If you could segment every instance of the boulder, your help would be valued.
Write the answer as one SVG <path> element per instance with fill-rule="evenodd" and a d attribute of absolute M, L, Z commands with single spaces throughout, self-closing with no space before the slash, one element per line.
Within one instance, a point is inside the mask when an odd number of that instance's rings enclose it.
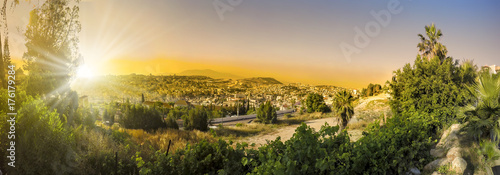
<path fill-rule="evenodd" d="M 424 166 L 424 170 L 427 171 L 431 171 L 436 169 L 441 166 L 444 166 L 450 162 L 447 158 L 442 158 L 435 160 L 431 162 Z"/>
<path fill-rule="evenodd" d="M 457 172 L 459 174 L 463 174 L 467 166 L 467 162 L 462 158 L 460 157 L 458 157 L 454 159 L 451 164 L 451 170 Z"/>
<path fill-rule="evenodd" d="M 451 161 L 453 161 L 455 158 L 460 157 L 461 157 L 461 152 L 460 154 L 461 149 L 457 147 L 454 147 L 450 149 L 447 154 L 446 157 L 447 158 Z"/>
<path fill-rule="evenodd" d="M 422 173 L 416 168 L 414 167 L 410 169 L 410 173 L 412 173 L 414 175 L 419 175 Z"/>
<path fill-rule="evenodd" d="M 431 148 L 430 153 L 433 157 L 439 158 L 444 157 L 446 152 L 445 153 L 445 149 L 441 148 L 434 148 L 436 149 L 432 149 Z"/>
<path fill-rule="evenodd" d="M 453 125 L 443 133 L 440 140 L 436 146 L 436 147 L 440 148 L 444 148 L 447 149 L 452 147 L 456 147 L 459 145 L 458 138 L 457 134 L 458 135 L 460 128 L 461 130 L 461 125 L 459 124 L 453 124 Z"/>

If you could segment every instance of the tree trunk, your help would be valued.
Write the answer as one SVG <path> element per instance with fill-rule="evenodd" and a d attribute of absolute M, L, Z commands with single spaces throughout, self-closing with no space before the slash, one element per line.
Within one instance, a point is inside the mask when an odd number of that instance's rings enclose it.
<path fill-rule="evenodd" d="M 4 62 L 2 42 L 1 35 L 1 31 L 0 33 L 0 83 L 1 83 L 0 87 L 7 88 L 7 84 L 5 80 L 6 78 L 6 71 L 5 73 L 6 67 L 8 65 L 3 64 L 6 62 Z"/>

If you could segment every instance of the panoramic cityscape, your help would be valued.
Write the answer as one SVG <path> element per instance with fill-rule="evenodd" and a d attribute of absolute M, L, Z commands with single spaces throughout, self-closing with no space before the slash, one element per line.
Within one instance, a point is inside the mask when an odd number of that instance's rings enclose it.
<path fill-rule="evenodd" d="M 0 10 L 0 151 L 0 174 L 145 174 L 413 174 L 500 174 L 500 62 L 496 46 L 500 45 L 500 1 L 413 1 L 409 0 L 361 1 L 291 1 L 239 0 L 184 1 L 168 0 L 48 0 L 32 1 L 4 0 Z"/>

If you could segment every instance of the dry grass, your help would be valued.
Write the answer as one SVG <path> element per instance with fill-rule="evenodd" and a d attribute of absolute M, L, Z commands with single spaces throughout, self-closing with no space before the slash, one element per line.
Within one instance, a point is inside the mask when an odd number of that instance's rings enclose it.
<path fill-rule="evenodd" d="M 275 131 L 278 126 L 277 124 L 267 124 L 255 123 L 251 123 L 249 124 L 242 124 L 238 126 L 231 126 L 219 127 L 216 131 L 217 136 L 221 137 L 226 140 L 230 140 L 239 139 L 242 137 L 248 137 L 253 136 L 264 133 L 269 133 Z"/>
<path fill-rule="evenodd" d="M 172 152 L 180 148 L 184 148 L 189 142 L 191 144 L 196 143 L 202 140 L 215 141 L 215 139 L 210 132 L 204 132 L 196 130 L 192 131 L 179 130 L 173 129 L 160 129 L 154 132 L 148 132 L 141 129 L 129 129 L 121 128 L 115 125 L 111 127 L 109 126 L 99 124 L 97 125 L 101 127 L 106 130 L 111 129 L 119 131 L 123 133 L 127 133 L 132 141 L 136 143 L 142 147 L 151 147 L 157 150 L 167 151 L 168 146 L 170 139 L 171 141 L 170 150 L 168 151 Z"/>
<path fill-rule="evenodd" d="M 371 122 L 367 122 L 367 121 L 362 120 L 360 121 L 359 121 L 355 123 L 348 123 L 347 128 L 349 130 L 362 130 L 368 126 L 368 124 L 372 123 Z"/>
<path fill-rule="evenodd" d="M 292 114 L 292 117 L 287 118 L 283 118 L 283 119 L 278 121 L 278 123 L 286 125 L 286 126 L 296 124 L 302 124 L 300 123 L 310 120 L 311 120 L 334 117 L 336 116 L 332 113 L 324 113 L 316 112 L 314 113 L 306 113 L 301 115 L 297 113 Z"/>
<path fill-rule="evenodd" d="M 196 143 L 202 140 L 215 141 L 215 138 L 208 132 L 203 132 L 195 130 L 193 131 L 188 131 L 172 129 L 160 129 L 153 133 L 149 133 L 143 130 L 139 129 L 124 129 L 132 138 L 135 142 L 143 146 L 152 146 L 155 150 L 159 150 L 166 151 L 168 147 L 169 141 L 171 141 L 170 151 L 174 151 L 180 148 L 184 148 L 188 143 Z"/>

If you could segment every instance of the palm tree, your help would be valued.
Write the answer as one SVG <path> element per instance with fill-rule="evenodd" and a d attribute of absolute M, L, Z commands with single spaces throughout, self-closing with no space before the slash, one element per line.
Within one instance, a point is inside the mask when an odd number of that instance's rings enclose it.
<path fill-rule="evenodd" d="M 486 73 L 482 73 L 475 85 L 471 87 L 472 94 L 474 95 L 477 101 L 476 106 L 470 106 L 468 111 L 464 112 L 465 116 L 464 117 L 466 121 L 469 121 L 468 127 L 469 129 L 469 134 L 479 141 L 481 139 L 488 139 L 497 143 L 498 144 L 500 136 L 500 76 L 493 74 Z"/>
<path fill-rule="evenodd" d="M 429 26 L 425 26 L 426 34 L 428 38 L 424 37 L 422 34 L 418 34 L 419 38 L 420 36 L 421 41 L 417 46 L 421 55 L 429 60 L 430 60 L 436 56 L 441 60 L 441 62 L 445 59 L 447 52 L 446 46 L 443 45 L 438 41 L 443 34 L 442 34 L 440 29 L 436 29 L 435 24 L 433 23 Z"/>
<path fill-rule="evenodd" d="M 333 98 L 333 107 L 335 111 L 335 113 L 339 116 L 338 121 L 339 119 L 340 130 L 343 130 L 346 126 L 348 122 L 354 114 L 354 108 L 352 103 L 354 100 L 354 98 L 351 93 L 347 90 L 342 90 L 336 93 L 334 100 Z"/>

